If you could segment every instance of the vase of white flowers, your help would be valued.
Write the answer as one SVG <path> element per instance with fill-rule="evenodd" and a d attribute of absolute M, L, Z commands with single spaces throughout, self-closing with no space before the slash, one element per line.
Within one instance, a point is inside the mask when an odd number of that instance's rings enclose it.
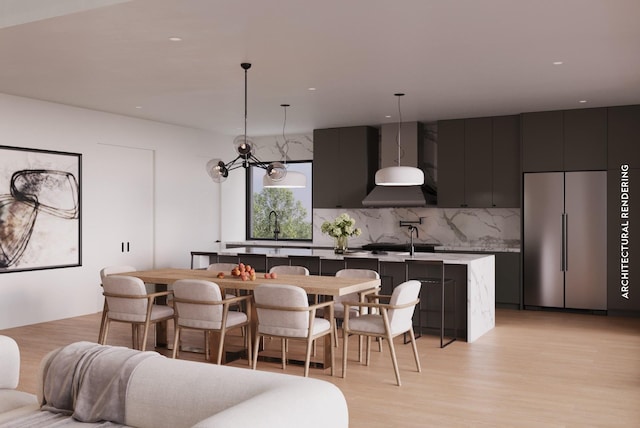
<path fill-rule="evenodd" d="M 327 234 L 335 239 L 334 252 L 337 254 L 343 254 L 347 252 L 348 246 L 348 238 L 351 236 L 359 236 L 361 233 L 361 229 L 355 227 L 355 220 L 347 214 L 343 213 L 332 222 L 326 221 L 322 224 L 321 229 L 323 233 Z"/>

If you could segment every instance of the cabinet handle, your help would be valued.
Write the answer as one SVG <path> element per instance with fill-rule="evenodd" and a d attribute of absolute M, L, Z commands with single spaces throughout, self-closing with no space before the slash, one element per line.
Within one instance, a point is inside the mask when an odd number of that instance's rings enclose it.
<path fill-rule="evenodd" d="M 121 242 L 121 252 L 125 253 L 124 252 L 124 242 Z"/>
<path fill-rule="evenodd" d="M 131 243 L 127 242 L 127 252 L 130 252 L 130 244 Z"/>

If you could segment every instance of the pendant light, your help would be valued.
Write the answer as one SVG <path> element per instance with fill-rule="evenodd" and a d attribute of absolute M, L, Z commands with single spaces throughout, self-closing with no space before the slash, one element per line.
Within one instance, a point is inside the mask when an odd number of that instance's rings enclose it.
<path fill-rule="evenodd" d="M 278 164 L 283 165 L 283 167 L 286 172 L 285 176 L 278 180 L 273 180 L 271 176 L 267 173 L 263 178 L 263 187 L 268 188 L 306 188 L 306 176 L 300 172 L 294 171 L 288 171 L 286 167 L 286 163 L 288 155 L 288 141 L 285 134 L 286 120 L 286 109 L 291 105 L 287 104 L 281 104 L 284 110 L 284 118 L 282 135 L 284 143 L 283 145 L 284 149 L 284 164 L 277 162 Z"/>
<path fill-rule="evenodd" d="M 259 160 L 255 155 L 255 147 L 253 141 L 247 138 L 247 77 L 248 71 L 251 67 L 251 63 L 241 63 L 241 66 L 245 73 L 244 96 L 244 135 L 235 138 L 234 143 L 237 154 L 238 153 L 237 157 L 230 162 L 226 163 L 220 159 L 212 159 L 207 162 L 206 169 L 208 174 L 214 182 L 221 183 L 226 180 L 230 171 L 242 167 L 246 169 L 253 165 L 266 170 L 266 174 L 272 182 L 277 183 L 287 175 L 286 166 L 279 162 L 266 163 Z"/>
<path fill-rule="evenodd" d="M 378 170 L 375 175 L 375 181 L 376 185 L 387 186 L 409 186 L 424 185 L 424 172 L 419 168 L 400 165 L 401 151 L 401 131 L 402 119 L 400 105 L 400 100 L 404 93 L 396 93 L 395 96 L 398 97 L 398 107 L 399 117 L 397 138 L 398 156 L 397 161 L 398 165 L 384 168 Z"/>

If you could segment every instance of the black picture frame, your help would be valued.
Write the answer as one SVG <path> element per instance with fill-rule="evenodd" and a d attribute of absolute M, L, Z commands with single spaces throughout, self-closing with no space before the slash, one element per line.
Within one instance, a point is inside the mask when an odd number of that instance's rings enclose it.
<path fill-rule="evenodd" d="M 0 273 L 75 267 L 82 265 L 81 230 L 81 196 L 82 154 L 75 153 L 0 145 Z"/>

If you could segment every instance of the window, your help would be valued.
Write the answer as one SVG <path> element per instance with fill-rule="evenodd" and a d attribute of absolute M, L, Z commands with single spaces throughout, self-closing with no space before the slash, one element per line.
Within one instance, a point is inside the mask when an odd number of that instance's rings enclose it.
<path fill-rule="evenodd" d="M 248 167 L 247 175 L 247 239 L 275 239 L 274 233 L 275 227 L 275 217 L 272 212 L 276 212 L 279 225 L 278 240 L 312 240 L 312 162 L 307 160 L 302 162 L 287 162 L 287 170 L 303 173 L 307 178 L 307 188 L 263 188 L 263 177 L 266 170 L 253 166 Z"/>

